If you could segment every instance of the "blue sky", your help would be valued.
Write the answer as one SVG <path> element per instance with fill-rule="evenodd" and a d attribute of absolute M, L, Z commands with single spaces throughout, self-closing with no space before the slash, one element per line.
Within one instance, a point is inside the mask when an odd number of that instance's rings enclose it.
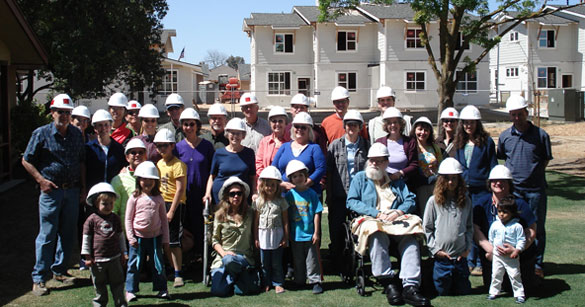
<path fill-rule="evenodd" d="M 176 30 L 177 36 L 173 38 L 174 53 L 169 54 L 170 58 L 177 59 L 182 49 L 185 48 L 185 57 L 182 61 L 197 64 L 205 58 L 208 50 L 217 50 L 227 55 L 242 56 L 248 64 L 250 60 L 250 42 L 246 33 L 242 31 L 243 19 L 249 18 L 251 12 L 264 13 L 290 13 L 294 5 L 315 5 L 315 0 L 297 0 L 293 1 L 273 0 L 256 0 L 244 1 L 240 0 L 202 1 L 178 0 L 168 0 L 169 10 L 163 21 L 163 27 Z M 567 2 L 556 0 L 549 3 L 564 4 Z M 492 5 L 497 1 L 489 0 Z M 576 0 L 569 1 L 573 4 Z"/>

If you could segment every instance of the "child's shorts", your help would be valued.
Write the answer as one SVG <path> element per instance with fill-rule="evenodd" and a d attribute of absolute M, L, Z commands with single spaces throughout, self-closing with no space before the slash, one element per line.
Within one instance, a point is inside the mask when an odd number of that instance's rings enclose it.
<path fill-rule="evenodd" d="M 181 203 L 178 205 L 172 220 L 169 223 L 169 247 L 181 247 L 181 240 L 183 233 L 183 222 L 184 218 L 185 204 Z M 170 202 L 165 202 L 166 211 L 169 211 L 172 203 Z"/>

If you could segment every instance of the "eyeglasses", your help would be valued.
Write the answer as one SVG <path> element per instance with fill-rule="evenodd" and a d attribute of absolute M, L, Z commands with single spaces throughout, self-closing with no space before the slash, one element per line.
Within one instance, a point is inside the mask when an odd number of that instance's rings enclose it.
<path fill-rule="evenodd" d="M 138 115 L 138 111 L 127 111 L 127 114 L 133 116 L 134 116 Z"/>
<path fill-rule="evenodd" d="M 156 119 L 152 118 L 151 119 L 147 118 L 142 119 L 144 122 L 149 123 L 155 123 L 156 121 Z"/>
<path fill-rule="evenodd" d="M 192 122 L 188 123 L 183 123 L 182 125 L 186 127 L 192 127 L 196 125 L 196 124 L 195 122 Z"/>
<path fill-rule="evenodd" d="M 232 192 L 229 192 L 229 197 L 233 197 L 232 198 L 237 196 L 240 197 L 244 194 L 243 193 L 242 191 L 236 191 Z"/>
<path fill-rule="evenodd" d="M 347 121 L 346 124 L 347 126 L 352 127 L 359 127 L 360 123 L 359 122 L 351 121 Z"/>
<path fill-rule="evenodd" d="M 455 123 L 458 121 L 455 119 L 443 119 L 443 121 L 442 119 L 443 123 Z"/>
<path fill-rule="evenodd" d="M 170 144 L 166 143 L 157 143 L 156 146 L 157 149 L 163 149 L 167 148 Z"/>
<path fill-rule="evenodd" d="M 177 106 L 173 106 L 168 108 L 167 107 L 167 111 L 172 111 L 170 112 L 176 111 L 180 109 L 181 108 Z"/>
<path fill-rule="evenodd" d="M 56 112 L 61 115 L 65 114 L 66 115 L 71 115 L 71 111 L 69 110 L 57 110 Z"/>
<path fill-rule="evenodd" d="M 137 156 L 135 155 L 141 155 L 145 153 L 145 151 L 130 151 L 126 154 Z"/>
<path fill-rule="evenodd" d="M 100 122 L 93 124 L 93 127 L 97 129 L 104 127 L 106 127 L 106 128 L 110 126 L 110 122 L 108 121 L 106 122 Z"/>
<path fill-rule="evenodd" d="M 243 136 L 245 132 L 241 131 L 228 130 L 229 133 L 235 136 Z"/>
<path fill-rule="evenodd" d="M 308 128 L 308 126 L 302 125 L 294 125 L 294 129 L 301 130 L 307 130 Z"/>
<path fill-rule="evenodd" d="M 271 119 L 270 122 L 274 124 L 281 124 L 285 122 L 283 119 Z"/>
<path fill-rule="evenodd" d="M 387 158 L 369 158 L 370 162 L 375 164 L 379 164 L 383 163 L 387 161 Z"/>

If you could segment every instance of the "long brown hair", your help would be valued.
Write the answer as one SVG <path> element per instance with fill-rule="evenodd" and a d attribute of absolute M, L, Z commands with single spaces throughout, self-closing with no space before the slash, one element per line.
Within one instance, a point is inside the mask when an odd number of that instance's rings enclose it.
<path fill-rule="evenodd" d="M 464 147 L 470 139 L 476 146 L 481 147 L 487 143 L 487 139 L 491 136 L 488 132 L 484 130 L 481 120 L 476 120 L 476 127 L 475 131 L 471 137 L 466 133 L 463 127 L 463 119 L 458 124 L 454 140 L 454 145 L 456 149 L 460 149 Z"/>
<path fill-rule="evenodd" d="M 236 220 L 243 221 L 246 217 L 249 205 L 248 205 L 245 191 L 245 187 L 238 183 L 234 183 L 223 189 L 223 194 L 221 195 L 221 199 L 219 203 L 218 208 L 215 214 L 215 219 L 220 222 L 227 222 L 227 216 L 230 215 L 235 214 Z M 237 211 L 234 211 L 232 207 L 229 202 L 229 191 L 233 185 L 237 185 L 240 187 L 243 194 L 241 203 Z"/>
<path fill-rule="evenodd" d="M 161 195 L 159 185 L 160 187 L 160 180 L 156 179 L 152 179 L 155 181 L 155 185 L 154 186 L 151 190 L 151 194 L 152 196 L 156 196 Z M 140 177 L 136 177 L 136 188 L 134 192 L 133 191 L 133 195 L 135 198 L 141 195 L 142 193 L 142 189 L 140 185 Z"/>
<path fill-rule="evenodd" d="M 433 193 L 435 198 L 435 201 L 438 205 L 443 206 L 447 203 L 448 185 L 447 175 L 439 175 L 435 185 Z M 457 175 L 458 180 L 457 187 L 455 191 L 455 198 L 454 200 L 457 206 L 461 208 L 465 207 L 466 203 L 466 195 L 467 191 L 464 180 L 460 174 Z"/>

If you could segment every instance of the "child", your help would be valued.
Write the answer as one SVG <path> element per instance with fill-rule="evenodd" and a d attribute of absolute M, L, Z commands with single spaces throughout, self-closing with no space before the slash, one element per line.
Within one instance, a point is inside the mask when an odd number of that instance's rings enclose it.
<path fill-rule="evenodd" d="M 162 157 L 157 163 L 157 167 L 161 175 L 161 182 L 160 191 L 165 202 L 165 206 L 167 213 L 167 218 L 169 226 L 170 254 L 167 254 L 168 259 L 174 268 L 174 287 L 180 287 L 185 285 L 181 275 L 182 261 L 182 256 L 181 241 L 183 229 L 183 221 L 185 209 L 186 195 L 186 182 L 187 166 L 172 153 L 175 146 L 175 138 L 174 133 L 167 129 L 162 129 L 157 132 L 153 141 L 155 143 L 157 150 Z"/>
<path fill-rule="evenodd" d="M 503 276 L 507 272 L 512 286 L 516 303 L 520 304 L 525 302 L 524 290 L 521 277 L 519 260 L 518 256 L 525 246 L 526 241 L 523 228 L 518 219 L 518 211 L 516 203 L 513 197 L 505 197 L 498 205 L 498 219 L 493 222 L 489 230 L 488 238 L 494 249 L 492 264 L 492 279 L 488 299 L 491 300 L 495 299 L 500 293 Z M 514 247 L 514 251 L 509 256 L 505 255 L 499 255 L 497 251 L 497 246 L 502 246 L 506 243 Z"/>
<path fill-rule="evenodd" d="M 86 220 L 83 227 L 83 238 L 82 242 L 81 255 L 84 260 L 85 265 L 90 268 L 96 296 L 93 300 L 93 304 L 99 306 L 106 306 L 108 302 L 107 284 L 110 284 L 110 288 L 114 301 L 115 306 L 128 306 L 124 294 L 124 273 L 123 264 L 127 259 L 122 256 L 126 251 L 126 246 L 120 219 L 113 211 L 113 204 L 118 196 L 110 184 L 103 182 L 95 185 L 90 189 L 86 201 L 88 205 L 96 207 L 97 212 L 91 214 Z"/>
<path fill-rule="evenodd" d="M 433 281 L 439 295 L 462 294 L 470 294 L 471 286 L 469 279 L 469 271 L 466 258 L 472 246 L 473 231 L 472 216 L 472 207 L 470 199 L 466 195 L 466 186 L 462 176 L 462 168 L 460 163 L 453 158 L 446 158 L 440 165 L 438 171 L 439 176 L 434 189 L 434 195 L 429 198 L 424 213 L 423 226 L 427 240 L 427 244 L 434 258 Z"/>
<path fill-rule="evenodd" d="M 288 215 L 287 210 L 289 206 L 287 202 L 282 198 L 280 185 L 282 176 L 279 170 L 273 166 L 268 166 L 260 173 L 258 190 L 260 195 L 254 202 L 254 206 L 256 210 L 254 225 L 255 244 L 260 250 L 265 291 L 268 292 L 270 287 L 270 282 L 274 286 L 276 293 L 282 293 L 286 290 L 283 287 L 284 279 L 282 262 L 283 254 L 283 248 L 287 247 L 288 235 Z"/>
<path fill-rule="evenodd" d="M 289 205 L 289 219 L 291 227 L 291 245 L 294 267 L 294 280 L 297 285 L 304 285 L 307 277 L 313 285 L 313 294 L 322 294 L 323 290 L 321 285 L 320 264 L 318 249 L 320 245 L 321 229 L 321 219 L 322 205 L 316 192 L 308 187 L 306 183 L 308 176 L 308 168 L 300 160 L 292 160 L 287 164 L 286 173 L 288 180 L 296 186 L 285 194 L 285 198 Z"/>
<path fill-rule="evenodd" d="M 169 249 L 169 230 L 164 202 L 159 189 L 159 175 L 156 166 L 150 161 L 145 161 L 138 165 L 134 173 L 136 177 L 136 190 L 129 199 L 127 204 L 125 218 L 126 235 L 130 246 L 129 259 L 126 283 L 126 298 L 128 302 L 136 300 L 136 294 L 139 290 L 140 270 L 147 256 L 151 259 L 152 271 L 153 290 L 158 292 L 157 297 L 164 298 L 169 298 L 165 274 L 163 256 L 161 245 L 167 250 Z"/>

